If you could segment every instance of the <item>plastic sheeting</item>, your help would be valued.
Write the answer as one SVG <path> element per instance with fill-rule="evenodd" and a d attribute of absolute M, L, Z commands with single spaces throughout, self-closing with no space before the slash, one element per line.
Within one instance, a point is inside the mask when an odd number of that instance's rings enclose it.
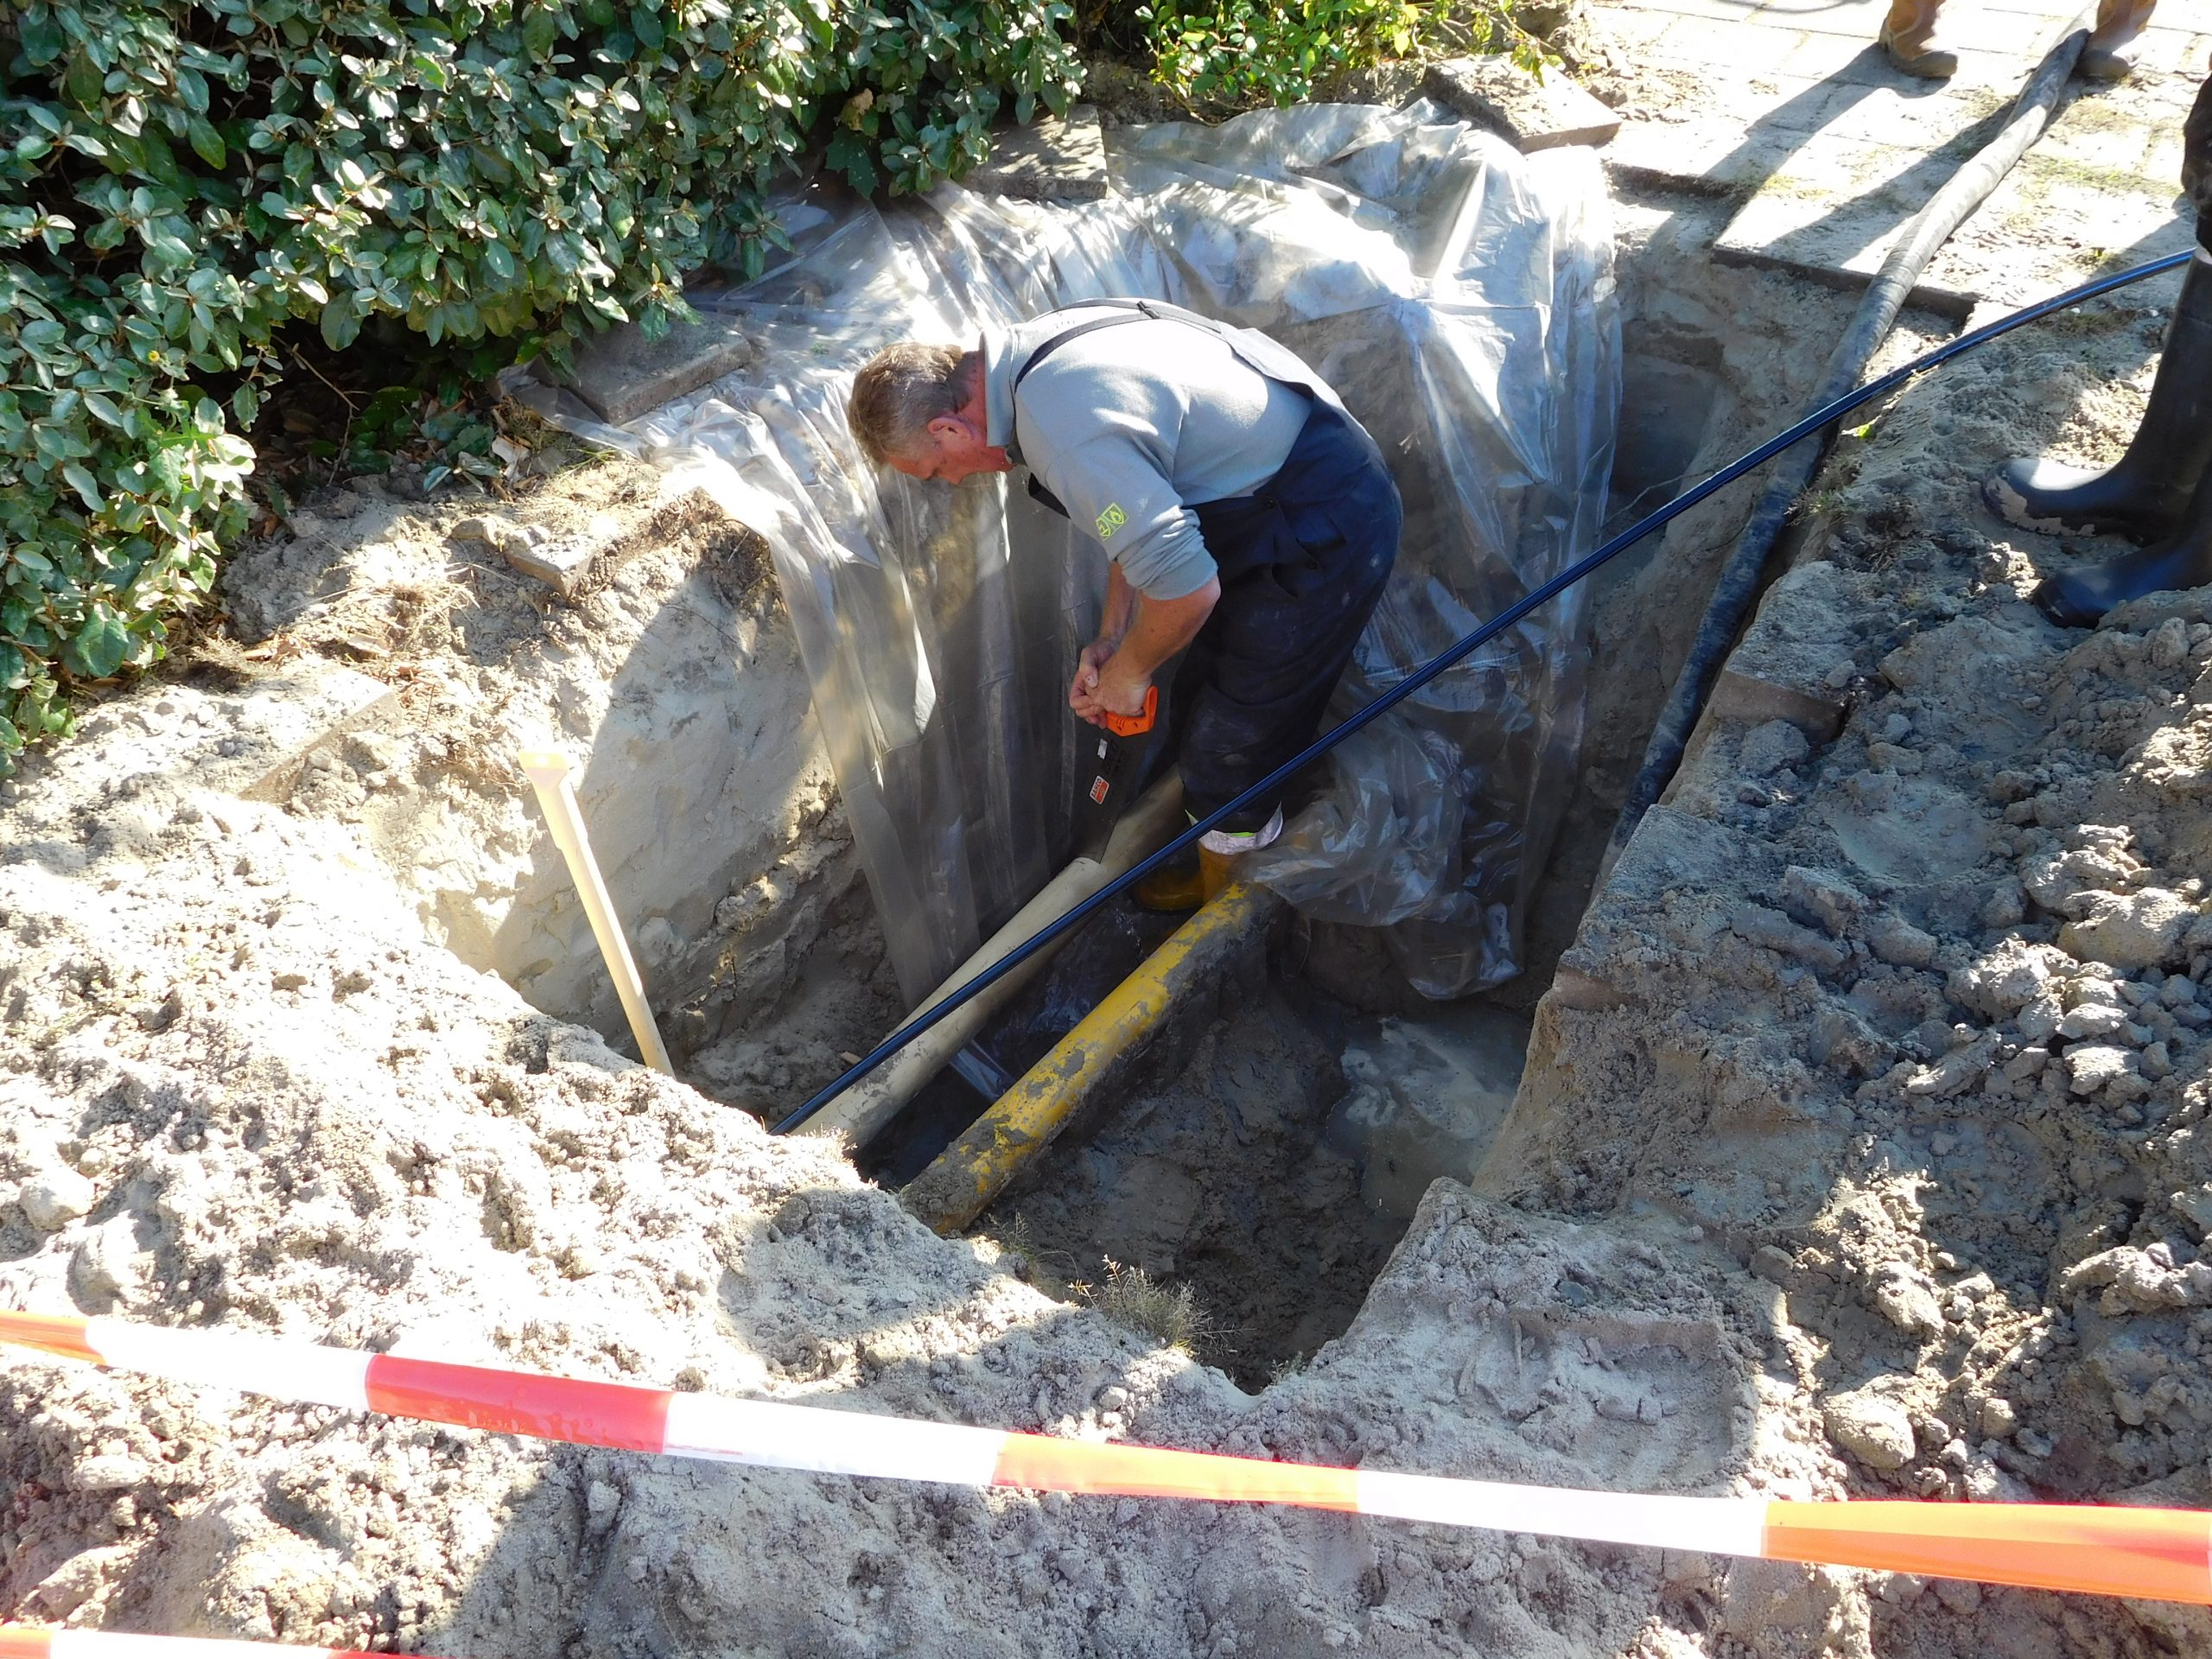
<path fill-rule="evenodd" d="M 785 208 L 795 256 L 769 276 L 703 303 L 734 316 L 761 347 L 757 365 L 636 424 L 645 454 L 707 466 L 726 504 L 769 540 L 855 836 L 904 991 L 918 1001 L 1069 858 L 1082 732 L 1064 699 L 1078 649 L 1093 636 L 1107 567 L 1099 546 L 996 476 L 952 491 L 867 467 L 845 428 L 852 372 L 893 339 L 976 341 L 984 321 L 1007 323 L 1089 296 L 1155 296 L 1275 335 L 1324 374 L 1390 457 L 1407 511 L 1395 577 L 1338 696 L 1338 713 L 1355 709 L 1594 545 L 1610 471 L 1619 358 L 1605 194 L 1592 152 L 1566 149 L 1528 157 L 1423 102 L 1402 111 L 1341 105 L 1257 113 L 1214 129 L 1176 124 L 1109 134 L 1113 194 L 1083 205 L 1010 200 L 951 187 L 881 208 L 819 186 Z M 1378 925 L 1413 984 L 1438 998 L 1491 986 L 1517 973 L 1521 918 L 1573 784 L 1583 704 L 1585 600 L 1576 592 L 1547 607 L 1335 752 L 1332 772 L 1254 872 L 1313 917 Z"/>

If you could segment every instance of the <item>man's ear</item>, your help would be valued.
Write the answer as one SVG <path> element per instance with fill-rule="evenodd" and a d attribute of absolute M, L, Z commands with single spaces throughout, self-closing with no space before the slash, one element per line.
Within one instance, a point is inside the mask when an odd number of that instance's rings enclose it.
<path fill-rule="evenodd" d="M 931 418 L 925 430 L 933 438 L 958 440 L 967 435 L 968 425 L 957 413 L 947 413 Z"/>

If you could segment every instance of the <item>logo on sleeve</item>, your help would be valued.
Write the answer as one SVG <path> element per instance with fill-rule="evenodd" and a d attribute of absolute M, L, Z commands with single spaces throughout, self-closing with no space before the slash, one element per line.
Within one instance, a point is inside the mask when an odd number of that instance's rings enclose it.
<path fill-rule="evenodd" d="M 1110 503 L 1096 516 L 1096 524 L 1101 540 L 1110 540 L 1116 531 L 1128 523 L 1126 512 L 1118 503 Z"/>

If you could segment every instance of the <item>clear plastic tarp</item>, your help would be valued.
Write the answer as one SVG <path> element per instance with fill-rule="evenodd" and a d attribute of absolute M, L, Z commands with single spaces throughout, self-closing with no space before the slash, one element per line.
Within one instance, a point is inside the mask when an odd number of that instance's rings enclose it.
<path fill-rule="evenodd" d="M 636 423 L 629 442 L 658 460 L 708 465 L 727 504 L 768 540 L 896 971 L 910 1001 L 922 998 L 1069 859 L 1082 728 L 1064 701 L 1078 650 L 1093 636 L 1108 567 L 1099 545 L 996 475 L 951 490 L 868 467 L 843 419 L 852 374 L 880 346 L 901 338 L 954 342 L 1089 296 L 1157 296 L 1275 336 L 1321 372 L 1389 456 L 1406 504 L 1395 574 L 1337 698 L 1337 715 L 1358 707 L 1595 545 L 1611 467 L 1620 358 L 1606 196 L 1593 152 L 1573 148 L 1525 156 L 1426 102 L 1399 111 L 1349 105 L 1255 113 L 1216 128 L 1173 124 L 1108 134 L 1111 191 L 1096 202 L 1029 202 L 948 187 L 883 207 L 817 186 L 785 208 L 796 255 L 762 279 L 702 302 L 736 321 L 760 347 L 754 365 Z M 1313 917 L 1379 926 L 1411 982 L 1432 997 L 1467 994 L 1517 973 L 1521 918 L 1573 785 L 1582 717 L 1586 601 L 1577 591 L 1539 612 L 1336 751 L 1281 842 L 1259 856 L 1256 874 Z"/>

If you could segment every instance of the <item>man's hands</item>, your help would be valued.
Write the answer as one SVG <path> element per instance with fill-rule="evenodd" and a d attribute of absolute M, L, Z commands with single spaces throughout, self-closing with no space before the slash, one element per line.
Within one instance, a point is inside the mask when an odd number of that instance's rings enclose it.
<path fill-rule="evenodd" d="M 1190 644 L 1205 624 L 1219 597 L 1220 585 L 1217 575 L 1187 595 L 1164 601 L 1139 594 L 1126 583 L 1117 563 L 1110 567 L 1109 588 L 1100 638 L 1084 648 L 1069 693 L 1069 704 L 1084 720 L 1103 727 L 1109 714 L 1133 717 L 1141 714 L 1145 697 L 1157 671 Z"/>
<path fill-rule="evenodd" d="M 1153 677 L 1148 671 L 1136 671 L 1117 661 L 1118 641 L 1101 639 L 1084 647 L 1070 690 L 1069 704 L 1079 716 L 1092 724 L 1103 726 L 1108 713 L 1130 717 L 1141 713 Z"/>

